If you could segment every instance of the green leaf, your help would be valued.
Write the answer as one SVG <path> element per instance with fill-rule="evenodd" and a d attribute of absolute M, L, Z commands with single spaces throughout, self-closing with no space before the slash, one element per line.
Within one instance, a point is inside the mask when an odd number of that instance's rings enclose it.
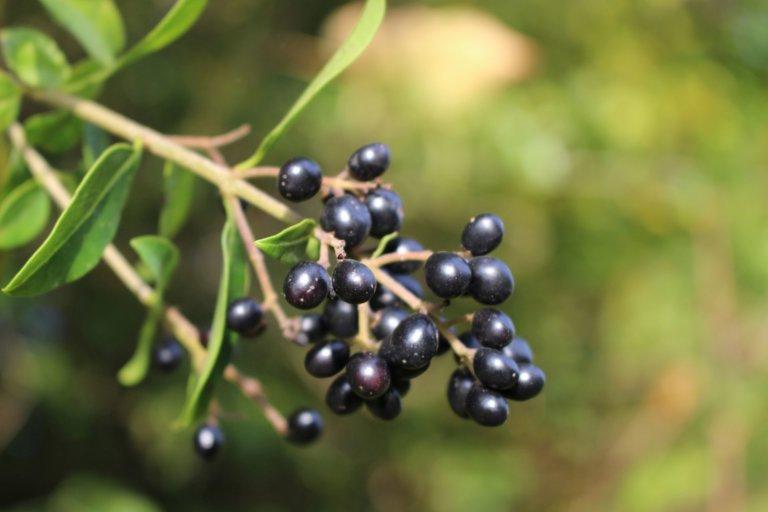
<path fill-rule="evenodd" d="M 6 74 L 0 71 L 0 131 L 3 131 L 15 121 L 19 112 L 22 94 L 20 89 L 12 79 Z"/>
<path fill-rule="evenodd" d="M 99 155 L 103 153 L 108 147 L 110 143 L 110 137 L 104 130 L 97 126 L 89 123 L 83 123 L 82 138 L 82 149 L 83 165 L 85 169 L 90 168 L 95 162 Z"/>
<path fill-rule="evenodd" d="M 196 179 L 195 175 L 168 161 L 165 165 L 163 173 L 164 177 L 164 190 L 165 200 L 160 214 L 158 230 L 161 235 L 170 238 L 174 237 L 180 230 L 186 222 L 190 213 L 194 198 Z"/>
<path fill-rule="evenodd" d="M 63 87 L 66 92 L 77 95 L 81 97 L 91 99 L 97 96 L 101 91 L 103 83 L 116 71 L 116 67 L 105 67 L 93 60 L 89 59 L 84 59 L 77 63 L 73 66 L 71 76 Z"/>
<path fill-rule="evenodd" d="M 69 77 L 71 70 L 64 55 L 54 41 L 46 35 L 34 29 L 20 27 L 3 29 L 0 33 L 0 41 L 6 64 L 23 82 L 33 87 L 54 88 L 65 82 Z"/>
<path fill-rule="evenodd" d="M 223 264 L 213 321 L 209 335 L 208 354 L 205 366 L 197 377 L 193 377 L 188 387 L 187 399 L 178 424 L 182 426 L 189 426 L 205 414 L 213 394 L 214 386 L 221 377 L 224 370 L 229 361 L 233 344 L 236 336 L 232 331 L 226 329 L 226 310 L 230 302 L 246 293 L 248 284 L 247 259 L 241 242 L 231 220 L 227 221 L 221 239 L 223 259 Z"/>
<path fill-rule="evenodd" d="M 113 63 L 115 56 L 125 47 L 125 31 L 122 19 L 119 11 L 112 0 L 39 0 L 56 21 L 70 32 L 80 43 L 90 55 L 104 65 L 109 65 Z"/>
<path fill-rule="evenodd" d="M 32 115 L 24 121 L 24 126 L 29 144 L 50 153 L 59 153 L 67 151 L 76 145 L 80 139 L 82 132 L 82 121 L 67 111 L 61 110 Z"/>
<path fill-rule="evenodd" d="M 156 26 L 138 43 L 120 58 L 120 66 L 124 66 L 149 54 L 157 51 L 167 46 L 176 40 L 192 27 L 202 13 L 207 4 L 207 0 L 177 0 L 174 6 Z"/>
<path fill-rule="evenodd" d="M 381 238 L 374 252 L 372 253 L 371 258 L 376 258 L 380 256 L 385 252 L 386 246 L 390 241 L 398 236 L 398 232 L 394 232 L 389 234 L 388 234 Z"/>
<path fill-rule="evenodd" d="M 135 238 L 131 240 L 131 245 L 140 257 L 142 262 L 152 275 L 155 286 L 155 301 L 150 309 L 140 331 L 139 340 L 133 356 L 118 372 L 118 381 L 125 386 L 134 386 L 140 383 L 146 376 L 150 367 L 153 343 L 156 336 L 157 329 L 164 310 L 163 296 L 171 277 L 177 266 L 179 258 L 179 251 L 171 241 L 162 237 L 150 235 Z"/>
<path fill-rule="evenodd" d="M 314 234 L 317 223 L 311 219 L 304 219 L 298 223 L 289 227 L 274 235 L 255 241 L 256 246 L 266 254 L 286 264 L 294 264 L 307 258 L 317 260 L 319 256 L 319 241 Z"/>
<path fill-rule="evenodd" d="M 386 0 L 367 0 L 360 19 L 350 35 L 306 88 L 282 119 L 268 134 L 251 157 L 237 166 L 239 168 L 247 168 L 256 166 L 271 148 L 281 137 L 289 126 L 301 112 L 320 91 L 358 58 L 373 39 L 383 19 L 386 8 Z"/>
<path fill-rule="evenodd" d="M 23 245 L 34 239 L 45 228 L 50 215 L 51 203 L 45 191 L 33 180 L 28 180 L 16 188 L 7 195 L 0 204 L 0 249 L 9 249 Z"/>
<path fill-rule="evenodd" d="M 110 243 L 118 227 L 122 210 L 127 198 L 131 183 L 140 159 L 140 151 L 125 144 L 116 144 L 106 151 L 88 172 L 78 187 L 70 204 L 60 216 L 48 237 L 3 290 L 7 294 L 21 296 L 30 296 L 44 293 L 83 276 L 97 264 L 105 247 Z"/>

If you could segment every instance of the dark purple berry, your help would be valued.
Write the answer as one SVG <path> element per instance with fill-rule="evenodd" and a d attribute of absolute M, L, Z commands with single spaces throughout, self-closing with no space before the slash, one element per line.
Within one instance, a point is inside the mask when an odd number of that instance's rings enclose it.
<path fill-rule="evenodd" d="M 397 390 L 393 389 L 389 389 L 384 395 L 366 402 L 366 406 L 373 415 L 384 420 L 391 420 L 397 417 L 400 413 L 402 409 L 401 402 L 401 397 Z"/>
<path fill-rule="evenodd" d="M 492 308 L 483 308 L 474 313 L 472 324 L 472 333 L 482 345 L 493 348 L 501 349 L 510 343 L 515 335 L 515 328 L 511 319 L 504 313 Z"/>
<path fill-rule="evenodd" d="M 507 420 L 509 409 L 507 402 L 502 395 L 483 386 L 479 383 L 475 383 L 467 393 L 466 402 L 466 411 L 471 418 L 481 425 L 486 426 L 500 426 Z"/>
<path fill-rule="evenodd" d="M 162 372 L 171 372 L 177 368 L 183 358 L 184 352 L 181 346 L 176 339 L 169 337 L 161 342 L 155 351 L 155 364 Z"/>
<path fill-rule="evenodd" d="M 373 296 L 376 289 L 376 280 L 373 273 L 366 265 L 355 260 L 346 259 L 339 262 L 334 269 L 332 279 L 333 287 L 338 297 L 347 302 L 354 304 L 361 304 L 369 301 Z"/>
<path fill-rule="evenodd" d="M 529 364 L 533 362 L 533 353 L 527 341 L 516 336 L 512 341 L 502 349 L 505 355 L 511 358 L 520 365 L 525 364 Z"/>
<path fill-rule="evenodd" d="M 320 190 L 322 183 L 322 172 L 320 166 L 312 160 L 305 158 L 294 158 L 285 163 L 280 169 L 278 175 L 278 189 L 281 196 L 290 201 L 297 202 L 303 201 L 312 197 Z"/>
<path fill-rule="evenodd" d="M 462 235 L 462 246 L 474 256 L 478 256 L 487 254 L 495 249 L 501 243 L 504 233 L 504 225 L 501 219 L 495 215 L 486 213 L 477 216 L 470 220 L 464 229 Z"/>
<path fill-rule="evenodd" d="M 519 369 L 517 364 L 510 358 L 505 355 L 499 350 L 485 347 L 481 347 L 474 354 L 473 366 L 474 372 L 478 379 L 487 387 L 499 390 L 504 390 L 513 388 L 517 383 L 519 375 Z"/>
<path fill-rule="evenodd" d="M 325 203 L 321 219 L 321 225 L 324 230 L 333 233 L 335 237 L 345 242 L 348 249 L 360 245 L 367 237 L 371 228 L 371 217 L 366 205 L 352 195 L 344 195 L 330 199 Z"/>
<path fill-rule="evenodd" d="M 369 352 L 362 352 L 354 355 L 349 361 L 346 368 L 346 373 L 353 390 L 357 395 L 366 400 L 370 400 L 381 396 L 389 389 L 391 381 L 390 372 L 384 360 Z"/>
<path fill-rule="evenodd" d="M 301 316 L 299 320 L 299 330 L 296 341 L 300 344 L 304 345 L 322 340 L 326 335 L 328 331 L 327 327 L 322 319 L 322 315 L 315 313 L 308 313 Z"/>
<path fill-rule="evenodd" d="M 263 316 L 263 309 L 254 299 L 246 297 L 233 301 L 229 306 L 227 312 L 227 327 L 232 330 L 244 336 L 252 336 L 261 331 Z"/>
<path fill-rule="evenodd" d="M 326 403 L 331 411 L 339 415 L 345 415 L 350 414 L 359 408 L 362 404 L 362 399 L 354 392 L 351 384 L 346 374 L 343 374 L 336 378 L 329 387 L 326 394 Z"/>
<path fill-rule="evenodd" d="M 402 380 L 412 380 L 426 372 L 431 367 L 429 362 L 428 364 L 422 367 L 414 369 L 410 369 L 390 364 L 390 372 L 393 379 Z M 380 357 L 384 358 L 389 364 L 389 361 L 382 352 L 380 349 Z"/>
<path fill-rule="evenodd" d="M 213 458 L 219 451 L 225 440 L 222 432 L 217 425 L 211 424 L 204 424 L 197 429 L 194 436 L 194 446 L 197 453 L 204 459 L 209 460 Z"/>
<path fill-rule="evenodd" d="M 380 284 L 378 284 L 376 291 L 370 302 L 371 307 L 374 312 L 384 308 L 391 307 L 399 307 L 403 305 L 401 300 L 387 288 Z M 424 293 L 422 288 L 418 281 L 410 275 L 404 274 L 390 274 L 390 276 L 414 295 L 420 299 L 424 298 Z"/>
<path fill-rule="evenodd" d="M 546 381 L 546 377 L 543 371 L 539 368 L 531 364 L 524 364 L 520 366 L 519 376 L 517 384 L 514 388 L 501 392 L 505 397 L 517 401 L 525 401 L 535 397 L 542 391 Z"/>
<path fill-rule="evenodd" d="M 291 414 L 288 419 L 288 431 L 285 438 L 290 442 L 297 445 L 306 445 L 312 443 L 321 435 L 323 428 L 323 422 L 322 417 L 317 410 L 308 408 L 300 408 Z"/>
<path fill-rule="evenodd" d="M 406 396 L 409 391 L 411 387 L 411 379 L 397 379 L 392 381 L 391 387 L 395 389 L 399 394 L 401 398 Z"/>
<path fill-rule="evenodd" d="M 495 258 L 484 256 L 471 259 L 469 263 L 472 272 L 472 276 L 469 288 L 469 292 L 475 300 L 482 304 L 491 305 L 501 304 L 511 295 L 514 289 L 514 279 L 507 265 Z"/>
<path fill-rule="evenodd" d="M 371 330 L 377 339 L 382 340 L 386 338 L 392 334 L 397 326 L 406 318 L 410 315 L 409 312 L 403 309 L 391 307 L 381 310 L 378 314 L 378 320 Z"/>
<path fill-rule="evenodd" d="M 332 299 L 327 302 L 322 314 L 322 320 L 333 335 L 342 338 L 350 338 L 355 336 L 358 332 L 358 310 L 356 306 L 340 299 Z"/>
<path fill-rule="evenodd" d="M 388 146 L 382 143 L 371 143 L 360 148 L 353 153 L 349 159 L 348 164 L 349 171 L 353 178 L 360 181 L 369 181 L 378 177 L 386 171 L 389 166 L 390 160 L 390 152 Z"/>
<path fill-rule="evenodd" d="M 386 339 L 383 343 L 389 346 L 386 351 L 387 355 L 387 361 L 394 366 L 414 370 L 427 366 L 436 353 L 438 344 L 438 331 L 433 321 L 426 315 L 417 313 L 410 316 L 402 321 L 393 332 L 390 338 Z"/>
<path fill-rule="evenodd" d="M 370 235 L 376 238 L 381 238 L 384 236 L 397 231 L 401 228 L 404 216 L 402 201 L 397 193 L 389 189 L 379 188 L 367 194 L 365 201 L 372 220 Z"/>
<path fill-rule="evenodd" d="M 311 309 L 317 306 L 323 302 L 327 296 L 330 288 L 330 279 L 325 269 L 320 265 L 313 262 L 305 261 L 297 264 L 289 271 L 284 281 L 283 290 L 286 299 L 289 304 L 300 309 Z"/>
<path fill-rule="evenodd" d="M 425 280 L 429 288 L 439 297 L 446 299 L 458 297 L 465 293 L 470 283 L 472 275 L 469 265 L 464 259 L 457 255 L 449 252 L 439 252 L 431 255 L 427 260 L 425 264 Z"/>
<path fill-rule="evenodd" d="M 384 253 L 389 254 L 393 253 L 400 254 L 423 251 L 424 249 L 422 245 L 414 239 L 398 237 L 389 241 L 385 246 Z M 410 274 L 419 269 L 421 265 L 421 261 L 415 260 L 410 260 L 387 264 L 383 268 L 391 273 L 398 274 Z"/>
<path fill-rule="evenodd" d="M 307 371 L 310 375 L 320 378 L 333 376 L 344 368 L 349 358 L 350 353 L 349 346 L 340 340 L 330 340 L 332 341 L 317 344 L 307 352 L 304 363 Z"/>
<path fill-rule="evenodd" d="M 454 371 L 451 376 L 448 383 L 447 395 L 449 403 L 453 411 L 459 416 L 463 418 L 469 418 L 468 414 L 466 410 L 466 402 L 467 396 L 475 381 L 472 375 L 465 369 L 461 368 Z"/>

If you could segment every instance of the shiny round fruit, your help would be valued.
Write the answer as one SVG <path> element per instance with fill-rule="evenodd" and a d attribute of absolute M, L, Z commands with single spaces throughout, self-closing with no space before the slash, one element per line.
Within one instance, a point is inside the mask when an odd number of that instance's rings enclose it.
<path fill-rule="evenodd" d="M 244 297 L 231 302 L 227 310 L 227 327 L 232 330 L 244 336 L 253 335 L 261 330 L 263 317 L 263 310 L 259 303 L 250 297 Z"/>
<path fill-rule="evenodd" d="M 510 358 L 504 355 L 501 351 L 486 347 L 482 347 L 474 353 L 473 366 L 474 372 L 478 379 L 486 386 L 493 389 L 504 390 L 513 388 L 517 383 L 519 375 L 519 369 L 517 364 Z"/>
<path fill-rule="evenodd" d="M 320 265 L 314 262 L 305 261 L 297 264 L 291 269 L 284 280 L 283 291 L 287 302 L 293 306 L 300 309 L 311 309 L 317 306 L 323 302 L 327 296 L 330 288 L 330 279 L 325 269 Z"/>
<path fill-rule="evenodd" d="M 310 375 L 320 378 L 333 376 L 343 369 L 348 361 L 350 353 L 349 346 L 341 340 L 332 340 L 327 342 L 317 344 L 307 352 L 304 364 L 307 371 Z"/>
<path fill-rule="evenodd" d="M 466 402 L 467 396 L 475 381 L 470 372 L 463 368 L 454 371 L 451 376 L 448 383 L 447 394 L 448 399 L 451 409 L 459 416 L 463 418 L 468 418 L 469 416 L 466 410 Z"/>
<path fill-rule="evenodd" d="M 375 416 L 381 419 L 389 421 L 397 417 L 400 413 L 402 409 L 401 401 L 401 397 L 399 393 L 396 389 L 389 389 L 385 394 L 375 399 L 366 402 L 365 404 L 369 411 Z"/>
<path fill-rule="evenodd" d="M 425 264 L 425 280 L 429 288 L 439 297 L 446 299 L 458 297 L 465 293 L 470 283 L 472 275 L 469 265 L 464 259 L 454 253 L 446 252 L 438 252 L 431 255 L 427 260 Z"/>
<path fill-rule="evenodd" d="M 332 299 L 327 302 L 322 314 L 322 319 L 330 332 L 337 337 L 344 339 L 354 337 L 358 332 L 358 310 L 356 306 L 340 299 Z"/>
<path fill-rule="evenodd" d="M 358 261 L 350 259 L 346 259 L 339 262 L 334 269 L 332 278 L 332 282 L 335 293 L 343 300 L 352 304 L 361 304 L 369 301 L 373 296 L 377 285 L 375 277 L 372 271 L 365 265 Z"/>
<path fill-rule="evenodd" d="M 204 424 L 197 429 L 194 436 L 194 446 L 197 453 L 203 458 L 210 461 L 219 451 L 225 440 L 222 432 L 217 425 L 211 424 Z"/>
<path fill-rule="evenodd" d="M 315 313 L 308 313 L 301 316 L 299 320 L 299 331 L 295 340 L 300 344 L 305 345 L 323 340 L 328 332 L 327 327 L 322 319 L 322 315 Z"/>
<path fill-rule="evenodd" d="M 350 414 L 357 410 L 363 403 L 362 399 L 354 392 L 351 384 L 346 374 L 342 374 L 333 381 L 327 390 L 325 400 L 327 405 L 335 414 L 342 415 Z"/>
<path fill-rule="evenodd" d="M 333 233 L 335 237 L 345 242 L 347 249 L 355 247 L 361 244 L 369 234 L 372 222 L 370 214 L 365 204 L 353 196 L 348 194 L 329 199 L 325 204 L 321 218 L 321 225 L 324 230 Z"/>
<path fill-rule="evenodd" d="M 362 352 L 354 355 L 349 361 L 346 368 L 346 373 L 353 390 L 357 395 L 366 400 L 370 400 L 381 396 L 389 389 L 391 381 L 390 371 L 385 361 L 377 356 L 369 352 Z"/>
<path fill-rule="evenodd" d="M 539 368 L 531 364 L 524 364 L 520 366 L 518 382 L 514 388 L 501 392 L 505 397 L 517 401 L 525 401 L 533 398 L 541 392 L 546 382 L 546 377 L 543 371 Z"/>
<path fill-rule="evenodd" d="M 388 361 L 395 366 L 413 370 L 425 367 L 436 353 L 438 345 L 438 331 L 433 321 L 426 315 L 418 313 L 412 315 L 400 322 L 391 335 L 384 343 L 391 345 L 388 351 Z"/>
<path fill-rule="evenodd" d="M 302 157 L 292 159 L 285 163 L 280 169 L 278 175 L 278 190 L 281 196 L 290 201 L 297 202 L 303 201 L 311 198 L 320 190 L 322 183 L 322 172 L 320 167 L 315 161 Z"/>
<path fill-rule="evenodd" d="M 348 164 L 349 173 L 357 180 L 362 181 L 369 181 L 375 179 L 386 171 L 390 163 L 390 151 L 388 146 L 382 143 L 372 143 L 364 146 L 355 151 L 349 159 Z"/>
<path fill-rule="evenodd" d="M 504 225 L 502 221 L 498 216 L 486 213 L 474 217 L 465 227 L 462 234 L 462 246 L 474 256 L 484 255 L 489 253 L 499 246 L 504 236 Z"/>
<path fill-rule="evenodd" d="M 179 365 L 184 355 L 184 351 L 178 341 L 173 338 L 167 338 L 159 344 L 155 351 L 154 358 L 156 366 L 163 372 L 170 372 L 176 369 Z"/>
<path fill-rule="evenodd" d="M 377 339 L 382 340 L 386 338 L 392 334 L 397 326 L 406 318 L 411 315 L 409 312 L 403 309 L 394 307 L 381 310 L 378 314 L 378 320 L 371 330 Z"/>
<path fill-rule="evenodd" d="M 469 263 L 472 273 L 472 277 L 468 291 L 476 301 L 482 304 L 491 305 L 501 304 L 511 295 L 514 289 L 514 279 L 507 265 L 495 258 L 484 256 L 471 259 Z"/>
<path fill-rule="evenodd" d="M 515 335 L 515 328 L 513 323 L 509 316 L 502 312 L 492 308 L 484 308 L 475 312 L 473 316 L 472 327 L 472 333 L 482 345 L 493 348 L 501 349 L 510 343 L 513 339 Z"/>
<path fill-rule="evenodd" d="M 414 239 L 398 237 L 389 241 L 385 246 L 384 253 L 389 254 L 395 253 L 400 254 L 423 251 L 424 247 Z M 421 268 L 422 262 L 417 260 L 410 260 L 387 264 L 383 268 L 391 273 L 398 274 L 410 274 Z"/>
<path fill-rule="evenodd" d="M 291 414 L 288 418 L 288 431 L 285 438 L 292 443 L 298 445 L 305 445 L 313 442 L 318 439 L 322 432 L 323 428 L 323 422 L 322 417 L 317 410 L 308 408 L 300 408 Z"/>
<path fill-rule="evenodd" d="M 506 420 L 509 413 L 509 407 L 505 398 L 498 393 L 483 386 L 479 383 L 475 383 L 467 394 L 466 401 L 466 411 L 471 418 L 479 424 L 485 426 L 501 426 Z"/>
<path fill-rule="evenodd" d="M 512 341 L 502 349 L 505 355 L 513 359 L 519 365 L 533 363 L 533 352 L 527 341 L 516 336 Z"/>
<path fill-rule="evenodd" d="M 365 202 L 371 216 L 372 222 L 370 235 L 376 238 L 381 238 L 389 234 L 397 231 L 401 228 L 404 216 L 402 201 L 398 194 L 391 190 L 382 188 L 377 188 L 366 195 Z"/>

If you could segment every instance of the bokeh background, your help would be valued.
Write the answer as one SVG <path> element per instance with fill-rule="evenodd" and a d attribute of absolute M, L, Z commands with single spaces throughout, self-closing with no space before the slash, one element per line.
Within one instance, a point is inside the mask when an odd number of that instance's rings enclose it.
<path fill-rule="evenodd" d="M 256 409 L 229 386 L 220 386 L 227 446 L 214 463 L 204 464 L 193 455 L 190 433 L 170 428 L 184 398 L 186 366 L 171 377 L 155 374 L 139 389 L 121 389 L 113 375 L 132 352 L 143 311 L 103 265 L 78 283 L 37 300 L 0 299 L 0 509 L 19 511 L 252 511 L 319 510 L 768 511 L 768 406 L 768 4 L 759 0 L 477 1 L 392 2 L 382 30 L 369 52 L 315 102 L 268 158 L 275 165 L 298 153 L 317 159 L 329 173 L 342 167 L 351 151 L 377 139 L 391 145 L 395 161 L 387 176 L 406 202 L 406 232 L 434 249 L 454 249 L 469 216 L 488 210 L 504 218 L 508 233 L 499 252 L 515 272 L 519 289 L 506 307 L 549 378 L 542 398 L 513 406 L 508 425 L 490 431 L 456 418 L 447 406 L 444 388 L 454 362 L 442 358 L 413 386 L 399 420 L 389 425 L 361 413 L 344 419 L 326 414 L 326 432 L 320 444 L 301 450 L 279 441 Z M 250 122 L 255 135 L 228 150 L 233 159 L 245 157 L 281 115 L 353 24 L 359 6 L 336 1 L 212 1 L 200 23 L 181 41 L 114 77 L 101 99 L 106 104 L 166 133 L 213 134 Z M 223 219 L 214 190 L 200 184 L 193 219 L 178 239 L 185 256 L 170 297 L 202 325 L 209 322 L 218 274 L 218 235 Z M 236 363 L 258 375 L 281 411 L 307 404 L 322 409 L 325 384 L 302 374 L 302 351 L 282 341 L 273 333 L 240 348 Z M 160 162 L 147 157 L 124 218 L 117 244 L 155 229 L 161 197 Z M 27 24 L 54 33 L 73 61 L 82 51 L 30 0 L 0 0 L 0 25 Z M 168 0 L 118 1 L 134 41 L 173 3 Z M 30 250 L 0 255 L 0 270 L 7 280 Z M 279 226 L 251 211 L 255 231 L 269 235 Z M 76 167 L 75 153 L 53 159 L 63 169 Z M 317 203 L 304 208 L 317 216 Z"/>

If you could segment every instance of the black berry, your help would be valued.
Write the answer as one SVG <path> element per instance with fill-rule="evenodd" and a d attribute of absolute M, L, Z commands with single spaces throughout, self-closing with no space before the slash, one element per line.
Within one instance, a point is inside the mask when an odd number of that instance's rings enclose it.
<path fill-rule="evenodd" d="M 454 371 L 451 376 L 448 383 L 447 396 L 451 409 L 459 416 L 463 418 L 469 418 L 468 414 L 466 410 L 466 402 L 467 396 L 475 381 L 471 374 L 465 369 L 461 368 Z"/>
<path fill-rule="evenodd" d="M 312 160 L 305 158 L 295 158 L 285 163 L 280 169 L 278 175 L 278 189 L 281 196 L 290 201 L 297 202 L 303 201 L 312 197 L 320 190 L 322 183 L 322 172 L 320 166 Z"/>
<path fill-rule="evenodd" d="M 331 411 L 339 415 L 345 415 L 350 414 L 358 409 L 362 404 L 362 399 L 354 392 L 347 375 L 343 374 L 335 379 L 328 388 L 325 400 Z"/>
<path fill-rule="evenodd" d="M 527 341 L 516 336 L 512 341 L 502 349 L 505 355 L 513 359 L 519 365 L 533 363 L 533 353 Z"/>
<path fill-rule="evenodd" d="M 376 289 L 376 280 L 373 273 L 366 265 L 355 260 L 346 259 L 339 262 L 334 269 L 332 278 L 333 288 L 337 295 L 344 301 L 354 304 L 361 304 L 369 301 L 373 296 Z"/>
<path fill-rule="evenodd" d="M 348 164 L 348 168 L 351 175 L 356 179 L 362 181 L 369 181 L 375 179 L 386 171 L 389 166 L 390 160 L 390 152 L 388 146 L 382 143 L 371 143 L 360 148 L 353 153 L 349 159 Z"/>
<path fill-rule="evenodd" d="M 518 382 L 516 386 L 509 390 L 503 391 L 503 395 L 508 398 L 517 401 L 525 401 L 535 397 L 539 394 L 545 385 L 546 379 L 544 372 L 539 368 L 531 364 L 524 364 L 520 366 Z"/>
<path fill-rule="evenodd" d="M 512 293 L 514 289 L 514 279 L 507 265 L 495 258 L 482 256 L 470 260 L 469 264 L 472 271 L 472 276 L 469 288 L 469 292 L 475 300 L 483 304 L 490 305 L 502 304 Z"/>
<path fill-rule="evenodd" d="M 322 340 L 326 335 L 328 331 L 327 327 L 322 319 L 322 315 L 315 313 L 308 313 L 301 316 L 299 320 L 299 331 L 297 335 L 297 340 L 300 344 L 304 345 Z"/>
<path fill-rule="evenodd" d="M 515 328 L 511 319 L 504 313 L 492 308 L 484 308 L 475 312 L 473 316 L 472 327 L 472 333 L 482 345 L 493 348 L 501 349 L 510 343 L 515 335 Z"/>
<path fill-rule="evenodd" d="M 209 424 L 204 424 L 197 429 L 194 436 L 194 446 L 197 453 L 204 459 L 211 459 L 217 454 L 224 442 L 224 437 L 222 432 L 217 425 Z"/>
<path fill-rule="evenodd" d="M 263 309 L 254 299 L 246 297 L 233 301 L 229 306 L 227 312 L 227 327 L 232 330 L 244 336 L 252 336 L 259 332 L 262 326 L 263 314 Z"/>
<path fill-rule="evenodd" d="M 502 221 L 498 216 L 491 214 L 482 214 L 473 218 L 465 227 L 462 234 L 462 246 L 469 251 L 474 256 L 478 256 L 487 254 L 495 249 L 501 243 L 504 233 L 504 225 Z"/>
<path fill-rule="evenodd" d="M 431 255 L 427 260 L 425 264 L 425 280 L 429 288 L 439 297 L 447 299 L 461 296 L 465 293 L 470 283 L 472 275 L 469 265 L 464 259 L 457 255 L 449 252 L 439 252 Z"/>
<path fill-rule="evenodd" d="M 158 368 L 165 372 L 171 372 L 177 368 L 183 358 L 184 352 L 181 346 L 175 338 L 167 338 L 161 342 L 155 351 L 155 363 Z"/>
<path fill-rule="evenodd" d="M 354 336 L 358 333 L 358 311 L 356 306 L 340 299 L 332 299 L 327 302 L 323 311 L 322 320 L 332 334 L 341 338 L 350 338 Z"/>
<path fill-rule="evenodd" d="M 406 396 L 409 391 L 411 387 L 411 383 L 410 379 L 398 379 L 392 381 L 391 387 L 395 389 L 399 393 L 401 398 Z"/>
<path fill-rule="evenodd" d="M 323 429 L 323 422 L 322 417 L 317 410 L 308 408 L 300 408 L 291 414 L 288 419 L 288 431 L 285 438 L 293 444 L 304 445 L 314 442 L 321 434 Z"/>
<path fill-rule="evenodd" d="M 391 381 L 390 372 L 386 363 L 384 360 L 369 352 L 362 352 L 354 355 L 349 361 L 346 368 L 346 373 L 353 390 L 357 395 L 366 400 L 370 400 L 381 396 L 389 389 Z"/>
<path fill-rule="evenodd" d="M 372 191 L 365 197 L 365 202 L 370 214 L 372 221 L 370 235 L 376 238 L 381 238 L 386 235 L 398 231 L 401 227 L 404 216 L 402 201 L 398 194 L 388 189 L 379 188 Z"/>
<path fill-rule="evenodd" d="M 335 237 L 345 242 L 347 248 L 352 248 L 362 243 L 369 234 L 372 222 L 370 214 L 366 206 L 359 200 L 353 196 L 347 194 L 329 199 L 325 204 L 321 218 L 321 225 L 324 230 L 333 233 Z"/>
<path fill-rule="evenodd" d="M 498 350 L 481 346 L 474 354 L 473 366 L 474 372 L 478 379 L 485 385 L 490 388 L 501 390 L 509 389 L 515 386 L 518 380 L 519 374 L 519 369 L 517 364 L 511 359 Z"/>
<path fill-rule="evenodd" d="M 425 373 L 430 368 L 430 362 L 428 364 L 422 367 L 414 369 L 405 368 L 401 366 L 390 364 L 390 372 L 393 380 L 411 380 Z M 378 355 L 389 362 L 384 353 L 383 346 Z"/>
<path fill-rule="evenodd" d="M 378 320 L 371 330 L 377 339 L 382 340 L 386 338 L 392 334 L 397 326 L 406 318 L 410 315 L 408 311 L 394 307 L 381 310 L 378 314 Z"/>
<path fill-rule="evenodd" d="M 504 423 L 508 417 L 509 409 L 507 402 L 499 393 L 490 390 L 476 382 L 467 393 L 466 402 L 466 411 L 471 418 L 481 425 L 486 426 L 498 426 Z"/>
<path fill-rule="evenodd" d="M 288 273 L 284 281 L 283 290 L 286 299 L 288 303 L 300 309 L 311 309 L 317 306 L 323 302 L 327 296 L 330 288 L 330 279 L 325 269 L 320 265 L 313 262 L 306 261 L 296 264 Z"/>
<path fill-rule="evenodd" d="M 402 301 L 393 293 L 387 288 L 380 284 L 378 284 L 376 291 L 369 304 L 374 312 L 387 307 L 397 307 L 402 306 Z M 424 298 L 424 293 L 422 288 L 418 281 L 410 275 L 404 274 L 391 274 L 389 275 L 414 295 L 419 298 Z"/>
<path fill-rule="evenodd" d="M 386 353 L 388 362 L 394 366 L 415 370 L 427 366 L 436 353 L 438 345 L 438 331 L 433 321 L 426 315 L 417 313 L 412 315 L 400 322 L 390 337 L 383 342 L 382 349 Z M 387 350 L 384 349 L 384 345 L 388 345 Z"/>
<path fill-rule="evenodd" d="M 396 389 L 389 389 L 385 394 L 375 399 L 366 402 L 366 406 L 373 415 L 384 420 L 391 420 L 397 417 L 400 413 L 402 409 L 401 402 L 401 397 L 399 393 Z"/>
<path fill-rule="evenodd" d="M 333 376 L 344 368 L 349 358 L 350 353 L 349 346 L 340 340 L 330 340 L 332 341 L 317 344 L 307 352 L 304 363 L 306 369 L 309 374 L 320 378 Z"/>
<path fill-rule="evenodd" d="M 424 249 L 420 243 L 413 239 L 408 238 L 396 237 L 388 242 L 385 246 L 384 253 L 389 254 L 393 253 L 402 254 L 423 251 Z M 388 271 L 395 274 L 409 274 L 414 272 L 420 268 L 421 262 L 417 260 L 409 260 L 411 261 L 394 262 L 383 267 Z"/>

